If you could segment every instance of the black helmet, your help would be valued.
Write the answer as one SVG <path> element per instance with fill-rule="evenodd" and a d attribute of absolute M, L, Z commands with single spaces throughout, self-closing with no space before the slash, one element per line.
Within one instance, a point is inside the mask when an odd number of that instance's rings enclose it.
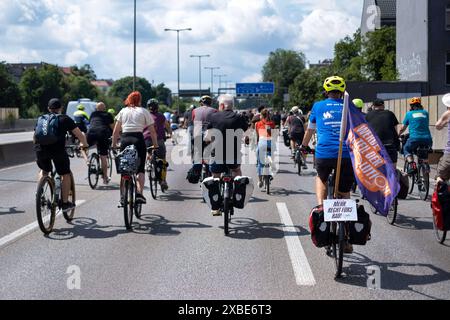
<path fill-rule="evenodd" d="M 48 104 L 48 108 L 51 109 L 58 109 L 62 107 L 62 105 L 59 99 L 55 98 L 53 98 L 49 100 Z"/>
<path fill-rule="evenodd" d="M 202 96 L 200 100 L 201 105 L 202 104 L 205 104 L 209 106 L 213 105 L 212 104 L 212 98 L 210 96 L 206 95 L 204 96 Z"/>
<path fill-rule="evenodd" d="M 159 107 L 159 103 L 158 100 L 151 98 L 153 99 L 149 99 L 147 103 L 147 107 L 152 108 L 150 109 L 155 109 Z"/>

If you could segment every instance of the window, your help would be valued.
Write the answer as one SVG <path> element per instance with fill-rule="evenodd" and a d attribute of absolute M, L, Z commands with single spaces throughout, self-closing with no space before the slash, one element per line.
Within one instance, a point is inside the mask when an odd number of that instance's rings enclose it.
<path fill-rule="evenodd" d="M 450 50 L 448 53 L 447 51 L 446 68 L 446 85 L 450 86 Z"/>
<path fill-rule="evenodd" d="M 446 30 L 449 30 L 450 32 L 450 6 L 449 4 L 446 8 L 446 20 L 445 18 L 446 24 Z"/>

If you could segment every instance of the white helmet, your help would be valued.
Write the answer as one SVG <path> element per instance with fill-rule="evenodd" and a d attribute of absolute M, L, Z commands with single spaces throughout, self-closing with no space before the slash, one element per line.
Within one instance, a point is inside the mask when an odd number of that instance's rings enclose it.
<path fill-rule="evenodd" d="M 298 106 L 294 106 L 291 110 L 291 112 L 293 112 L 295 114 L 299 112 L 300 110 Z"/>
<path fill-rule="evenodd" d="M 442 99 L 443 104 L 448 108 L 450 108 L 450 93 L 449 93 L 445 95 L 444 96 Z"/>

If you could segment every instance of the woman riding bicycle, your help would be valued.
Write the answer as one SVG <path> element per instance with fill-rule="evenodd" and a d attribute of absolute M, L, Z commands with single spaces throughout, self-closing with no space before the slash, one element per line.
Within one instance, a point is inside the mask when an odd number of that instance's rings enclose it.
<path fill-rule="evenodd" d="M 149 111 L 141 107 L 142 97 L 140 92 L 136 91 L 131 93 L 125 101 L 126 108 L 123 108 L 116 117 L 117 122 L 116 123 L 113 134 L 113 146 L 116 146 L 118 141 L 119 135 L 121 140 L 120 149 L 122 152 L 128 145 L 134 145 L 137 149 L 140 162 L 138 169 L 138 175 L 136 201 L 138 203 L 146 204 L 146 200 L 143 195 L 143 191 L 145 183 L 145 170 L 146 148 L 143 133 L 144 129 L 148 126 L 154 148 L 158 148 L 158 144 L 157 137 L 154 125 L 154 121 L 149 112 Z"/>
<path fill-rule="evenodd" d="M 272 136 L 272 132 L 275 128 L 275 124 L 270 118 L 269 109 L 263 109 L 260 114 L 261 120 L 256 123 L 255 127 L 256 131 L 257 143 L 257 169 L 259 180 L 258 188 L 263 188 L 264 184 L 264 176 L 269 174 L 264 171 L 266 155 L 272 155 L 272 149 L 275 145 L 272 146 L 272 142 L 271 140 Z"/>

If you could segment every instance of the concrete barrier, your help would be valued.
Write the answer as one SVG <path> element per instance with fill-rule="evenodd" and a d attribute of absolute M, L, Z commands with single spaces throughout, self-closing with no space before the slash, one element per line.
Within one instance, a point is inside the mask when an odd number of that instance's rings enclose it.
<path fill-rule="evenodd" d="M 6 144 L 0 145 L 0 168 L 11 166 L 18 165 L 30 162 L 35 161 L 34 143 L 31 141 L 25 142 Z"/>

